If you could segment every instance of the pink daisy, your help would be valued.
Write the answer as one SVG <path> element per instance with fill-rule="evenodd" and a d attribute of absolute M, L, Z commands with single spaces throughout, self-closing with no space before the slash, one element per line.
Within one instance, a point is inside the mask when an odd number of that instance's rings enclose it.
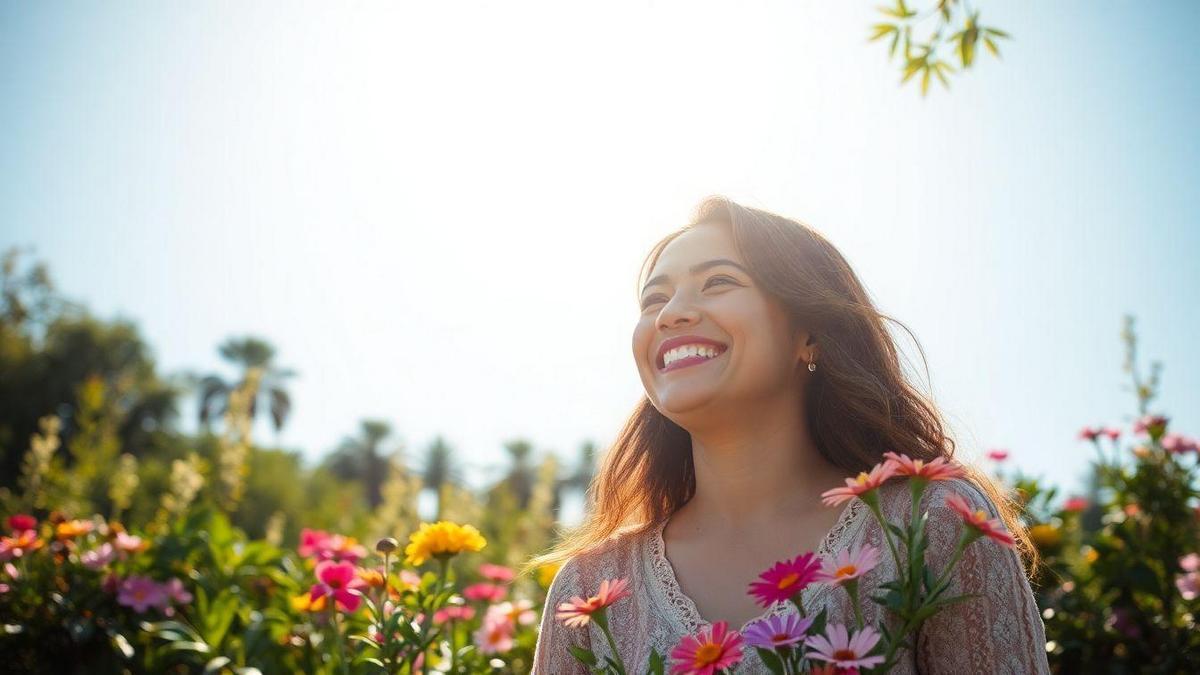
<path fill-rule="evenodd" d="M 789 614 L 785 616 L 773 616 L 755 620 L 746 625 L 742 635 L 746 643 L 751 646 L 771 650 L 789 647 L 804 640 L 815 617 L 801 617 L 797 614 Z"/>
<path fill-rule="evenodd" d="M 922 478 L 933 481 L 961 477 L 965 474 L 964 469 L 958 464 L 943 457 L 938 457 L 930 461 L 919 459 L 913 459 L 908 456 L 889 451 L 884 453 L 884 457 L 896 464 L 896 474 L 906 476 Z"/>
<path fill-rule="evenodd" d="M 1005 449 L 992 449 L 987 452 L 987 458 L 993 461 L 1000 462 L 1005 461 L 1009 456 L 1009 451 Z"/>
<path fill-rule="evenodd" d="M 361 603 L 362 596 L 359 590 L 367 584 L 359 577 L 353 564 L 345 561 L 337 562 L 330 560 L 319 562 L 314 571 L 319 582 L 311 586 L 310 597 L 314 601 L 321 597 L 328 595 L 332 596 L 339 607 L 345 611 L 352 612 L 356 611 Z"/>
<path fill-rule="evenodd" d="M 845 625 L 834 623 L 829 625 L 825 635 L 810 636 L 805 643 L 810 649 L 806 657 L 825 661 L 839 668 L 872 668 L 885 660 L 883 655 L 867 656 L 880 639 L 880 634 L 870 627 L 866 626 L 853 635 L 849 634 Z"/>
<path fill-rule="evenodd" d="M 629 580 L 623 579 L 602 580 L 597 594 L 586 599 L 577 596 L 566 602 L 560 603 L 556 612 L 556 618 L 566 626 L 571 627 L 585 626 L 589 623 L 593 614 L 605 608 L 619 600 L 629 596 L 631 592 L 628 588 Z"/>
<path fill-rule="evenodd" d="M 479 571 L 482 576 L 487 579 L 494 582 L 505 583 L 511 582 L 514 578 L 515 574 L 513 570 L 505 566 L 489 563 L 484 563 L 479 566 Z"/>
<path fill-rule="evenodd" d="M 1165 431 L 1168 421 L 1166 417 L 1159 415 L 1145 415 L 1137 420 L 1133 426 L 1133 433 L 1145 433 L 1153 437 L 1160 435 Z"/>
<path fill-rule="evenodd" d="M 1081 440 L 1094 441 L 1103 433 L 1103 429 L 1088 426 L 1084 426 L 1078 433 L 1078 438 Z"/>
<path fill-rule="evenodd" d="M 814 581 L 820 566 L 820 562 L 811 551 L 789 561 L 778 562 L 760 575 L 759 580 L 750 584 L 748 593 L 755 596 L 759 604 L 768 607 L 776 602 L 790 599 Z"/>
<path fill-rule="evenodd" d="M 1100 431 L 1105 435 L 1112 441 L 1116 441 L 1120 437 L 1122 432 L 1119 428 L 1113 427 L 1105 427 Z"/>
<path fill-rule="evenodd" d="M 878 548 L 870 545 L 863 545 L 852 550 L 843 549 L 837 552 L 833 558 L 825 562 L 822 568 L 817 574 L 816 580 L 829 583 L 833 585 L 843 585 L 862 576 L 877 566 L 880 560 L 880 553 Z"/>
<path fill-rule="evenodd" d="M 727 621 L 718 621 L 707 629 L 702 630 L 696 635 L 685 636 L 673 650 L 670 655 L 673 661 L 670 671 L 671 675 L 711 675 L 736 664 L 742 660 L 743 641 L 738 631 L 729 631 Z"/>
<path fill-rule="evenodd" d="M 466 599 L 474 601 L 494 602 L 498 602 L 503 599 L 506 593 L 506 587 L 490 583 L 477 583 L 468 586 L 462 590 L 463 595 Z"/>
<path fill-rule="evenodd" d="M 821 496 L 826 506 L 836 506 L 854 497 L 858 497 L 875 489 L 894 476 L 897 468 L 895 462 L 886 462 L 875 465 L 869 472 L 860 472 L 855 478 L 845 478 L 846 485 L 823 492 Z"/>
<path fill-rule="evenodd" d="M 999 519 L 990 519 L 986 511 L 974 508 L 962 496 L 952 492 L 946 495 L 945 504 L 961 516 L 965 524 L 982 534 L 1006 546 L 1012 547 L 1016 544 L 1013 536 L 1009 533 Z"/>

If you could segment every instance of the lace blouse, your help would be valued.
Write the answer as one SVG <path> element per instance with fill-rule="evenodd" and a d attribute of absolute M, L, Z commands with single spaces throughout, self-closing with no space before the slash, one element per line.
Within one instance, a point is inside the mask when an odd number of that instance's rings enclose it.
<path fill-rule="evenodd" d="M 584 627 L 567 628 L 554 618 L 556 606 L 573 598 L 593 595 L 602 579 L 629 578 L 632 595 L 608 607 L 609 624 L 616 646 L 630 674 L 645 672 L 652 647 L 663 655 L 670 670 L 670 653 L 680 639 L 712 625 L 700 615 L 693 600 L 682 592 L 666 554 L 662 535 L 666 520 L 649 527 L 625 530 L 597 548 L 569 559 L 560 569 L 549 588 L 534 656 L 532 675 L 588 674 L 588 670 L 571 655 L 567 645 L 576 644 L 593 650 L 601 661 L 612 652 L 601 630 L 593 622 Z M 907 649 L 891 672 L 898 675 L 992 673 L 1049 674 L 1044 625 L 1017 553 L 983 536 L 966 549 L 952 577 L 950 594 L 976 593 L 980 596 L 947 606 L 924 622 L 915 637 L 915 653 Z M 881 563 L 860 580 L 859 589 L 865 623 L 877 624 L 885 610 L 869 598 L 881 582 L 896 577 L 896 569 L 877 521 L 858 499 L 850 500 L 816 552 L 823 557 L 866 542 L 881 549 Z M 957 492 L 974 506 L 999 517 L 994 505 L 978 488 L 964 479 L 931 482 L 922 499 L 922 507 L 929 511 L 927 562 L 935 572 L 944 569 L 964 526 L 958 515 L 943 504 L 947 491 Z M 811 615 L 826 607 L 828 620 L 852 626 L 855 618 L 846 590 L 819 583 L 805 589 L 801 597 L 807 613 Z M 906 523 L 911 512 L 911 498 L 906 479 L 893 479 L 879 489 L 884 516 L 891 522 Z M 747 646 L 742 660 L 733 671 L 738 675 L 770 673 L 753 648 Z M 758 618 L 795 611 L 791 603 L 783 600 L 766 609 Z M 889 626 L 899 628 L 894 617 L 888 617 Z"/>

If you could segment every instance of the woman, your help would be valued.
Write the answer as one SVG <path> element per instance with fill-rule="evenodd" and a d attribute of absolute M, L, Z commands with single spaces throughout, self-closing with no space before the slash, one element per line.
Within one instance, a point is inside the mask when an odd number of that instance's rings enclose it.
<path fill-rule="evenodd" d="M 888 450 L 927 460 L 952 456 L 955 447 L 934 406 L 906 381 L 895 345 L 880 313 L 846 261 L 826 239 L 803 224 L 715 196 L 702 202 L 693 221 L 655 245 L 643 266 L 639 318 L 633 333 L 633 354 L 646 394 L 608 453 L 589 491 L 594 503 L 584 523 L 552 550 L 529 564 L 563 563 L 549 590 L 535 654 L 534 675 L 587 672 L 568 651 L 571 644 L 585 646 L 602 659 L 612 651 L 596 624 L 567 629 L 554 618 L 556 606 L 574 597 L 594 595 L 602 579 L 628 578 L 632 594 L 607 609 L 618 652 L 632 673 L 643 671 L 652 648 L 667 657 L 680 639 L 722 620 L 735 630 L 756 618 L 790 611 L 786 601 L 763 610 L 747 592 L 748 585 L 773 564 L 812 550 L 823 556 L 869 543 L 884 548 L 879 525 L 857 499 L 837 510 L 822 506 L 820 494 L 881 461 Z M 1018 552 L 984 539 L 970 546 L 955 571 L 952 591 L 980 596 L 947 607 L 925 622 L 893 673 L 1048 673 L 1043 625 Z M 921 501 L 929 512 L 927 561 L 940 570 L 953 550 L 963 521 L 942 500 L 951 490 L 1007 524 L 1022 551 L 1033 554 L 1010 501 L 983 474 L 968 468 L 966 478 L 931 483 Z M 808 614 L 827 608 L 829 622 L 852 624 L 854 615 L 845 590 L 814 584 L 802 593 Z M 905 480 L 894 479 L 879 489 L 886 517 L 902 523 L 912 504 Z M 863 599 L 897 574 L 889 555 L 859 582 Z M 753 650 L 748 648 L 735 673 L 769 672 Z M 862 610 L 868 623 L 883 619 L 881 607 L 867 599 Z"/>

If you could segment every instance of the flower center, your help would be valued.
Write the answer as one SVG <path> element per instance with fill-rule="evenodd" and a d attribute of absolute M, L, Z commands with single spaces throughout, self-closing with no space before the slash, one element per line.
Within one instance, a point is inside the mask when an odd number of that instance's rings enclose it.
<path fill-rule="evenodd" d="M 854 660 L 858 657 L 854 650 L 845 649 L 834 650 L 833 657 L 834 659 L 840 661 L 847 661 Z"/>
<path fill-rule="evenodd" d="M 713 643 L 708 643 L 699 647 L 696 652 L 695 659 L 695 663 L 696 667 L 709 665 L 717 661 L 721 653 L 721 649 L 720 645 Z"/>
<path fill-rule="evenodd" d="M 784 633 L 778 633 L 772 636 L 772 641 L 776 643 L 781 643 L 791 638 L 790 634 Z"/>
<path fill-rule="evenodd" d="M 784 589 L 793 585 L 799 579 L 799 573 L 793 572 L 780 579 L 777 585 L 777 588 Z"/>
<path fill-rule="evenodd" d="M 837 569 L 836 574 L 838 577 L 853 576 L 857 571 L 856 565 L 850 564 Z"/>

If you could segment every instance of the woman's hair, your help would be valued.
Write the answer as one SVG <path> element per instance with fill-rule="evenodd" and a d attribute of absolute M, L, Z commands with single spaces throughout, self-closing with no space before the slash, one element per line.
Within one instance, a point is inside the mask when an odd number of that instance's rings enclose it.
<path fill-rule="evenodd" d="M 664 247 L 678 236 L 701 223 L 719 223 L 731 228 L 733 239 L 756 283 L 785 306 L 794 328 L 804 327 L 813 335 L 820 352 L 820 369 L 807 379 L 804 412 L 816 446 L 825 460 L 853 475 L 870 469 L 889 450 L 926 460 L 953 456 L 956 447 L 935 405 L 905 379 L 898 349 L 884 322 L 898 324 L 913 340 L 925 364 L 924 351 L 905 324 L 878 311 L 848 263 L 832 244 L 807 225 L 715 195 L 701 202 L 692 221 L 655 244 L 643 264 L 640 277 L 652 269 Z M 559 564 L 627 530 L 643 531 L 669 517 L 694 495 L 695 481 L 690 434 L 658 411 L 644 396 L 608 451 L 587 491 L 589 509 L 581 525 L 563 534 L 553 549 L 526 562 L 523 573 L 543 564 Z M 990 498 L 1031 566 L 1037 565 L 1037 553 L 1019 520 L 1017 503 L 987 475 L 966 464 L 967 478 Z"/>

